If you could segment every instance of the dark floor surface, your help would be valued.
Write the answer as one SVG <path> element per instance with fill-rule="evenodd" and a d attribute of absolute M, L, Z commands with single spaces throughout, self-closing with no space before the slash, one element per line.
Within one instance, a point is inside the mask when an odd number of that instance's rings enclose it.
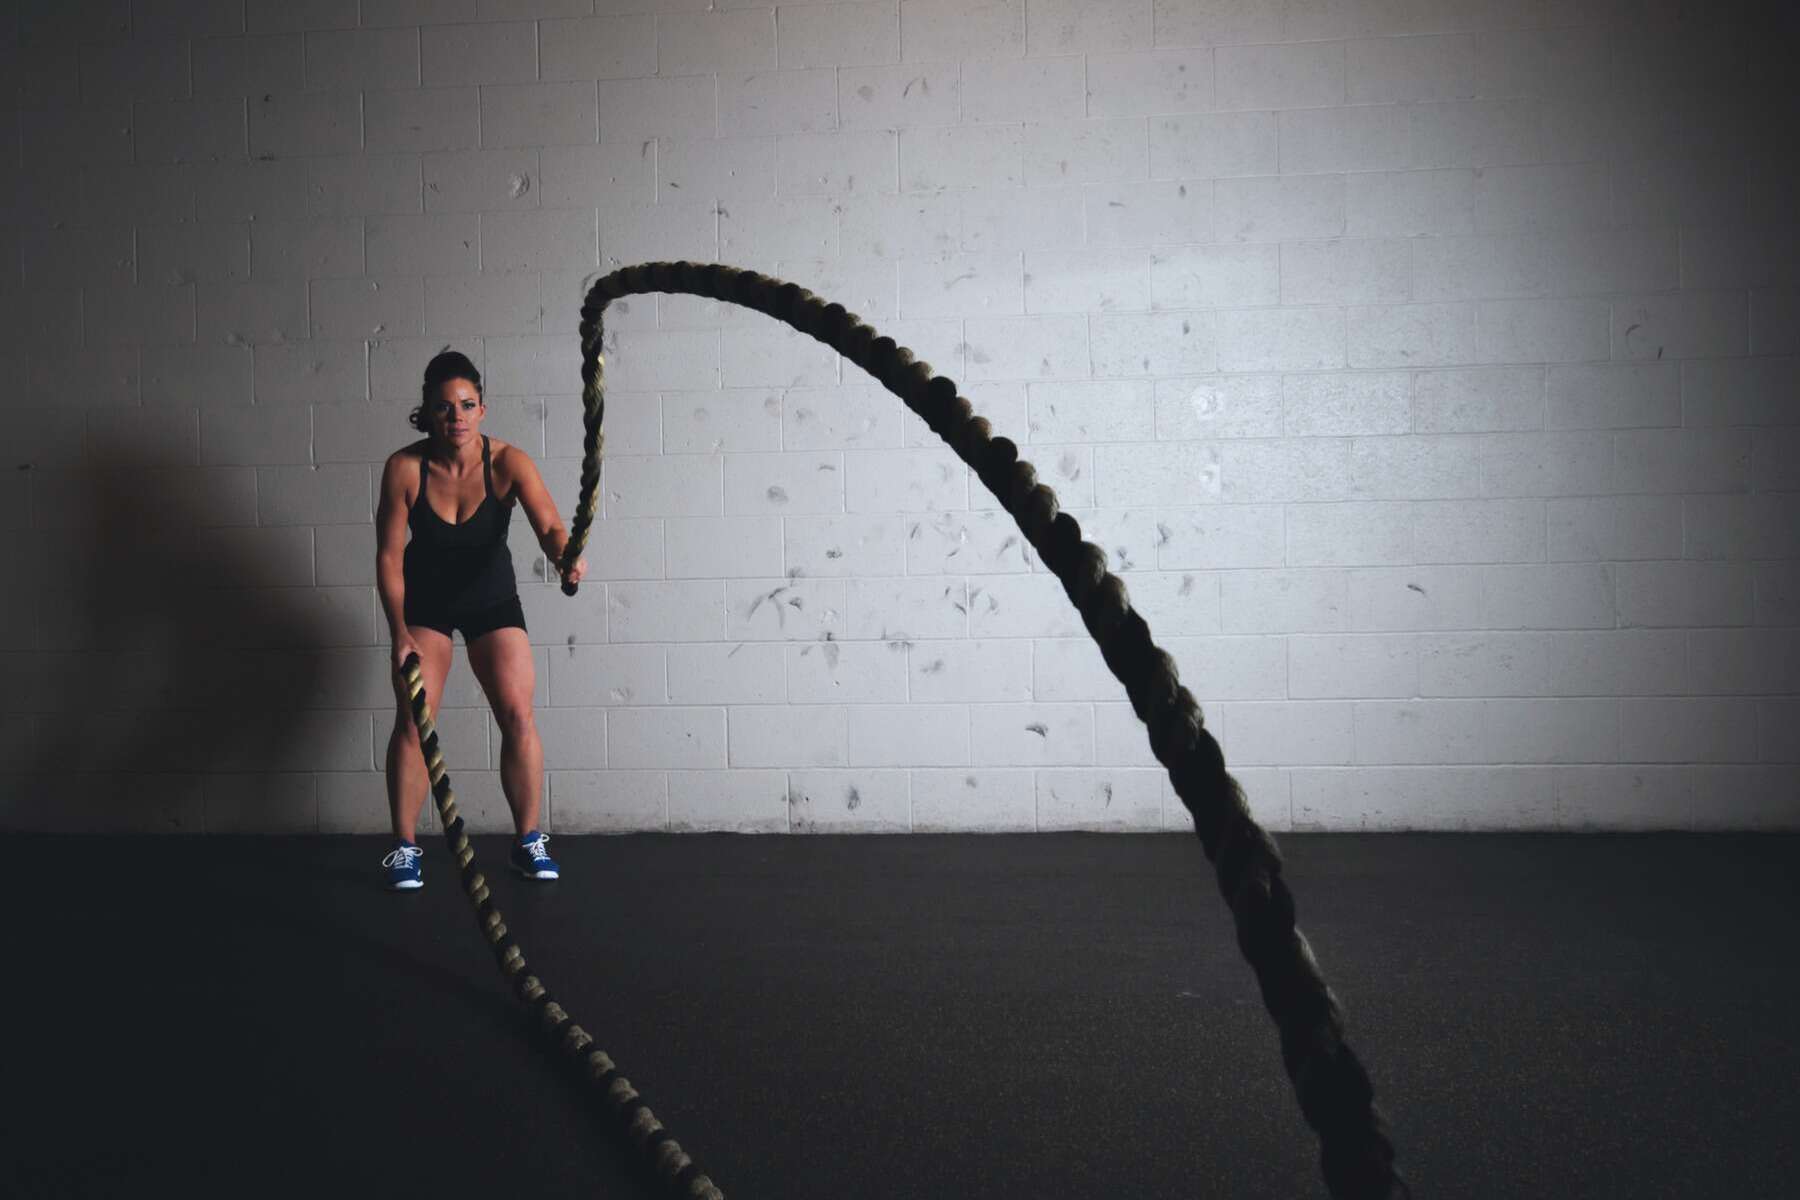
<path fill-rule="evenodd" d="M 1044 834 L 1013 836 L 634 836 L 555 839 L 567 877 L 547 886 L 501 878 L 496 900 L 535 970 L 731 1200 L 952 1197 L 1058 1200 L 1325 1196 L 1317 1145 L 1281 1067 L 1276 1037 L 1200 846 L 1192 836 Z M 428 845 L 422 893 L 380 891 L 376 838 L 8 838 L 11 889 L 0 1122 L 0 1194 L 14 1197 L 224 1195 L 649 1197 L 634 1161 L 531 1032 L 476 929 L 440 841 Z M 1785 835 L 1281 835 L 1299 920 L 1340 1003 L 1416 1197 L 1775 1197 L 1800 1195 L 1800 1035 L 1796 1031 L 1800 838 Z M 503 843 L 483 837 L 476 853 L 493 878 Z"/>

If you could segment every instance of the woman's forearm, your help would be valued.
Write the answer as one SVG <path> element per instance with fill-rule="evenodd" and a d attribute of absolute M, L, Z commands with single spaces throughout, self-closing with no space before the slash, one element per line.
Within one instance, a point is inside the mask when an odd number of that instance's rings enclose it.
<path fill-rule="evenodd" d="M 564 527 L 558 525 L 548 530 L 538 538 L 540 547 L 546 556 L 548 562 L 553 564 L 559 561 L 567 545 L 569 535 Z"/>
<path fill-rule="evenodd" d="M 390 627 L 390 639 L 398 638 L 406 629 L 404 617 L 404 577 L 403 562 L 399 557 L 377 556 L 377 583 L 382 605 Z"/>

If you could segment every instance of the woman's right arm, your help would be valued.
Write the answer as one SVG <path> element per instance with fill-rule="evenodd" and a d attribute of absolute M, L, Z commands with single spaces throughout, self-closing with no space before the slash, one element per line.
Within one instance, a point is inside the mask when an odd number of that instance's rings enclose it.
<path fill-rule="evenodd" d="M 403 651 L 414 648 L 404 617 L 404 550 L 408 511 L 405 490 L 406 470 L 411 459 L 397 451 L 387 459 L 383 473 L 375 520 L 377 537 L 377 586 L 390 629 L 396 669 L 404 656 Z"/>

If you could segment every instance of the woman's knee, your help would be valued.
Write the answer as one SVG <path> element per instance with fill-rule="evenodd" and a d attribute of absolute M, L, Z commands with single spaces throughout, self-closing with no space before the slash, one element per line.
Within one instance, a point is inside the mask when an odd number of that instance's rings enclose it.
<path fill-rule="evenodd" d="M 524 701 L 496 706 L 495 711 L 495 721 L 504 737 L 524 737 L 535 733 L 535 722 L 534 711 L 530 701 L 527 697 Z"/>

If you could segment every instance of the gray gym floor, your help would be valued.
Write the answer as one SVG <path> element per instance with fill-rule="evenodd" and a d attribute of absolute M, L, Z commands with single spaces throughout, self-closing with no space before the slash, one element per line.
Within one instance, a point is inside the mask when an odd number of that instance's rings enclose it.
<path fill-rule="evenodd" d="M 535 886 L 502 874 L 502 840 L 475 840 L 501 909 L 533 968 L 731 1200 L 946 1197 L 1071 1199 L 1326 1196 L 1313 1135 L 1282 1072 L 1276 1037 L 1198 841 L 1190 835 L 557 837 L 565 879 Z M 651 1197 L 632 1156 L 532 1033 L 475 928 L 440 839 L 427 844 L 421 893 L 380 890 L 382 840 L 367 838 L 13 838 L 0 1192 L 10 1196 L 477 1194 Z M 1367 1066 L 1416 1197 L 1771 1197 L 1795 1195 L 1800 1101 L 1794 929 L 1800 914 L 1800 837 L 1719 835 L 1288 835 L 1279 836 L 1301 926 L 1346 1014 L 1349 1042 Z"/>

